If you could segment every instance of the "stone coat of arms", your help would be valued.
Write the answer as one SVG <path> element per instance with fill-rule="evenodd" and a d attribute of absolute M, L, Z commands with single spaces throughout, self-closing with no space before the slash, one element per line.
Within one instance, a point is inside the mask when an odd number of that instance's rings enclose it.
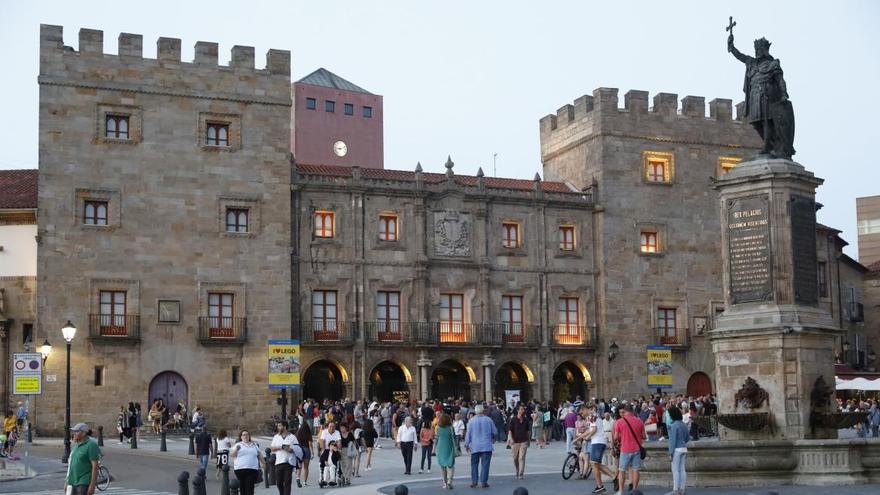
<path fill-rule="evenodd" d="M 434 213 L 434 250 L 436 255 L 447 256 L 470 256 L 471 250 L 471 239 L 472 231 L 470 214 L 454 211 L 442 211 Z"/>

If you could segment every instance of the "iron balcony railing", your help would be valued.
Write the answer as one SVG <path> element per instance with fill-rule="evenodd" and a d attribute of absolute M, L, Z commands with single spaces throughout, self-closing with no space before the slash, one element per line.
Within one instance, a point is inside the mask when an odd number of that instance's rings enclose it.
<path fill-rule="evenodd" d="M 552 337 L 552 346 L 560 348 L 567 348 L 571 347 L 578 348 L 594 348 L 596 343 L 595 328 L 589 326 L 565 324 L 558 324 L 552 327 L 553 334 Z"/>
<path fill-rule="evenodd" d="M 690 347 L 690 340 L 689 329 L 685 328 L 678 328 L 658 327 L 654 329 L 655 339 L 657 345 L 667 346 L 677 348 L 685 349 Z"/>
<path fill-rule="evenodd" d="M 300 322 L 301 334 L 301 342 L 305 344 L 319 343 L 326 344 L 352 344 L 357 338 L 357 326 L 356 322 L 348 321 L 342 321 L 334 319 L 325 319 L 323 320 L 308 320 Z"/>
<path fill-rule="evenodd" d="M 215 344 L 238 345 L 246 343 L 247 339 L 247 318 L 219 317 L 199 317 L 199 340 L 204 344 Z"/>
<path fill-rule="evenodd" d="M 89 335 L 91 339 L 99 341 L 135 341 L 140 340 L 139 315 L 121 315 L 89 314 Z"/>
<path fill-rule="evenodd" d="M 504 347 L 536 347 L 540 345 L 541 333 L 541 327 L 538 325 L 533 325 L 518 323 L 509 323 L 505 322 L 497 323 L 485 323 L 484 325 L 492 328 L 492 336 L 496 338 L 500 338 L 500 344 Z"/>

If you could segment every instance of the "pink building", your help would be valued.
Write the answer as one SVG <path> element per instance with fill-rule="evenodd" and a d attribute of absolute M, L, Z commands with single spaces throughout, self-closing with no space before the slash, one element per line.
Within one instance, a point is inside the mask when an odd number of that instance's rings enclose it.
<path fill-rule="evenodd" d="M 384 165 L 382 96 L 371 93 L 323 68 L 319 69 L 294 83 L 293 128 L 291 146 L 297 163 L 346 166 L 358 166 L 364 168 L 383 169 Z"/>

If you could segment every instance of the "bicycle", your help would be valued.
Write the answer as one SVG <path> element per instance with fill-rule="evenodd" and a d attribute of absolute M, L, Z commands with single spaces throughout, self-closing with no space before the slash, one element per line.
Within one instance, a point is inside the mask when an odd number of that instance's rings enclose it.
<path fill-rule="evenodd" d="M 96 480 L 96 488 L 101 492 L 105 491 L 109 488 L 111 480 L 111 475 L 109 469 L 98 460 L 98 470 Z"/>
<path fill-rule="evenodd" d="M 576 447 L 575 452 L 568 453 L 562 467 L 562 478 L 566 480 L 570 479 L 574 474 L 580 470 L 579 455 L 581 451 L 582 447 Z M 592 473 L 592 464 L 588 462 L 586 476 L 582 479 L 587 479 Z"/>

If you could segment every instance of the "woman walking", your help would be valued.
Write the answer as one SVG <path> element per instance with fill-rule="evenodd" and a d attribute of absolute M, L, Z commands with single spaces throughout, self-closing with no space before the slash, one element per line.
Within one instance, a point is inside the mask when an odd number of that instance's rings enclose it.
<path fill-rule="evenodd" d="M 234 445 L 229 455 L 233 460 L 233 464 L 234 472 L 240 483 L 240 495 L 254 495 L 254 487 L 258 478 L 259 472 L 264 466 L 264 459 L 263 454 L 258 445 L 252 441 L 250 433 L 246 430 L 242 430 L 240 434 L 240 441 Z"/>
<path fill-rule="evenodd" d="M 297 432 L 296 435 L 297 440 L 303 452 L 303 457 L 301 465 L 297 470 L 296 475 L 296 482 L 298 489 L 304 486 L 308 486 L 309 466 L 312 455 L 312 449 L 313 441 L 312 432 L 310 426 L 307 422 L 303 422 Z"/>
<path fill-rule="evenodd" d="M 419 474 L 424 472 L 426 458 L 427 460 L 427 474 L 431 473 L 431 460 L 433 448 L 434 436 L 434 431 L 432 428 L 430 423 L 423 421 L 421 427 L 419 435 L 419 443 L 422 450 Z"/>
<path fill-rule="evenodd" d="M 673 495 L 684 495 L 686 486 L 686 474 L 685 467 L 687 455 L 687 449 L 686 445 L 689 438 L 688 427 L 683 423 L 681 410 L 677 407 L 671 407 L 667 410 L 672 421 L 668 428 L 669 439 L 668 448 L 671 465 L 673 481 Z"/>
<path fill-rule="evenodd" d="M 436 449 L 437 461 L 440 467 L 443 481 L 443 488 L 451 490 L 453 486 L 455 455 L 455 437 L 452 426 L 452 421 L 449 414 L 443 413 L 439 417 L 436 435 Z"/>
<path fill-rule="evenodd" d="M 374 425 L 373 421 L 367 421 L 364 426 L 362 434 L 363 442 L 366 452 L 366 462 L 365 471 L 371 471 L 372 467 L 371 463 L 373 450 L 376 442 L 379 436 L 378 432 L 374 429 Z"/>
<path fill-rule="evenodd" d="M 125 405 L 120 406 L 120 411 L 117 417 L 117 430 L 119 437 L 119 444 L 124 444 L 124 440 L 129 427 L 128 420 L 128 411 Z"/>

